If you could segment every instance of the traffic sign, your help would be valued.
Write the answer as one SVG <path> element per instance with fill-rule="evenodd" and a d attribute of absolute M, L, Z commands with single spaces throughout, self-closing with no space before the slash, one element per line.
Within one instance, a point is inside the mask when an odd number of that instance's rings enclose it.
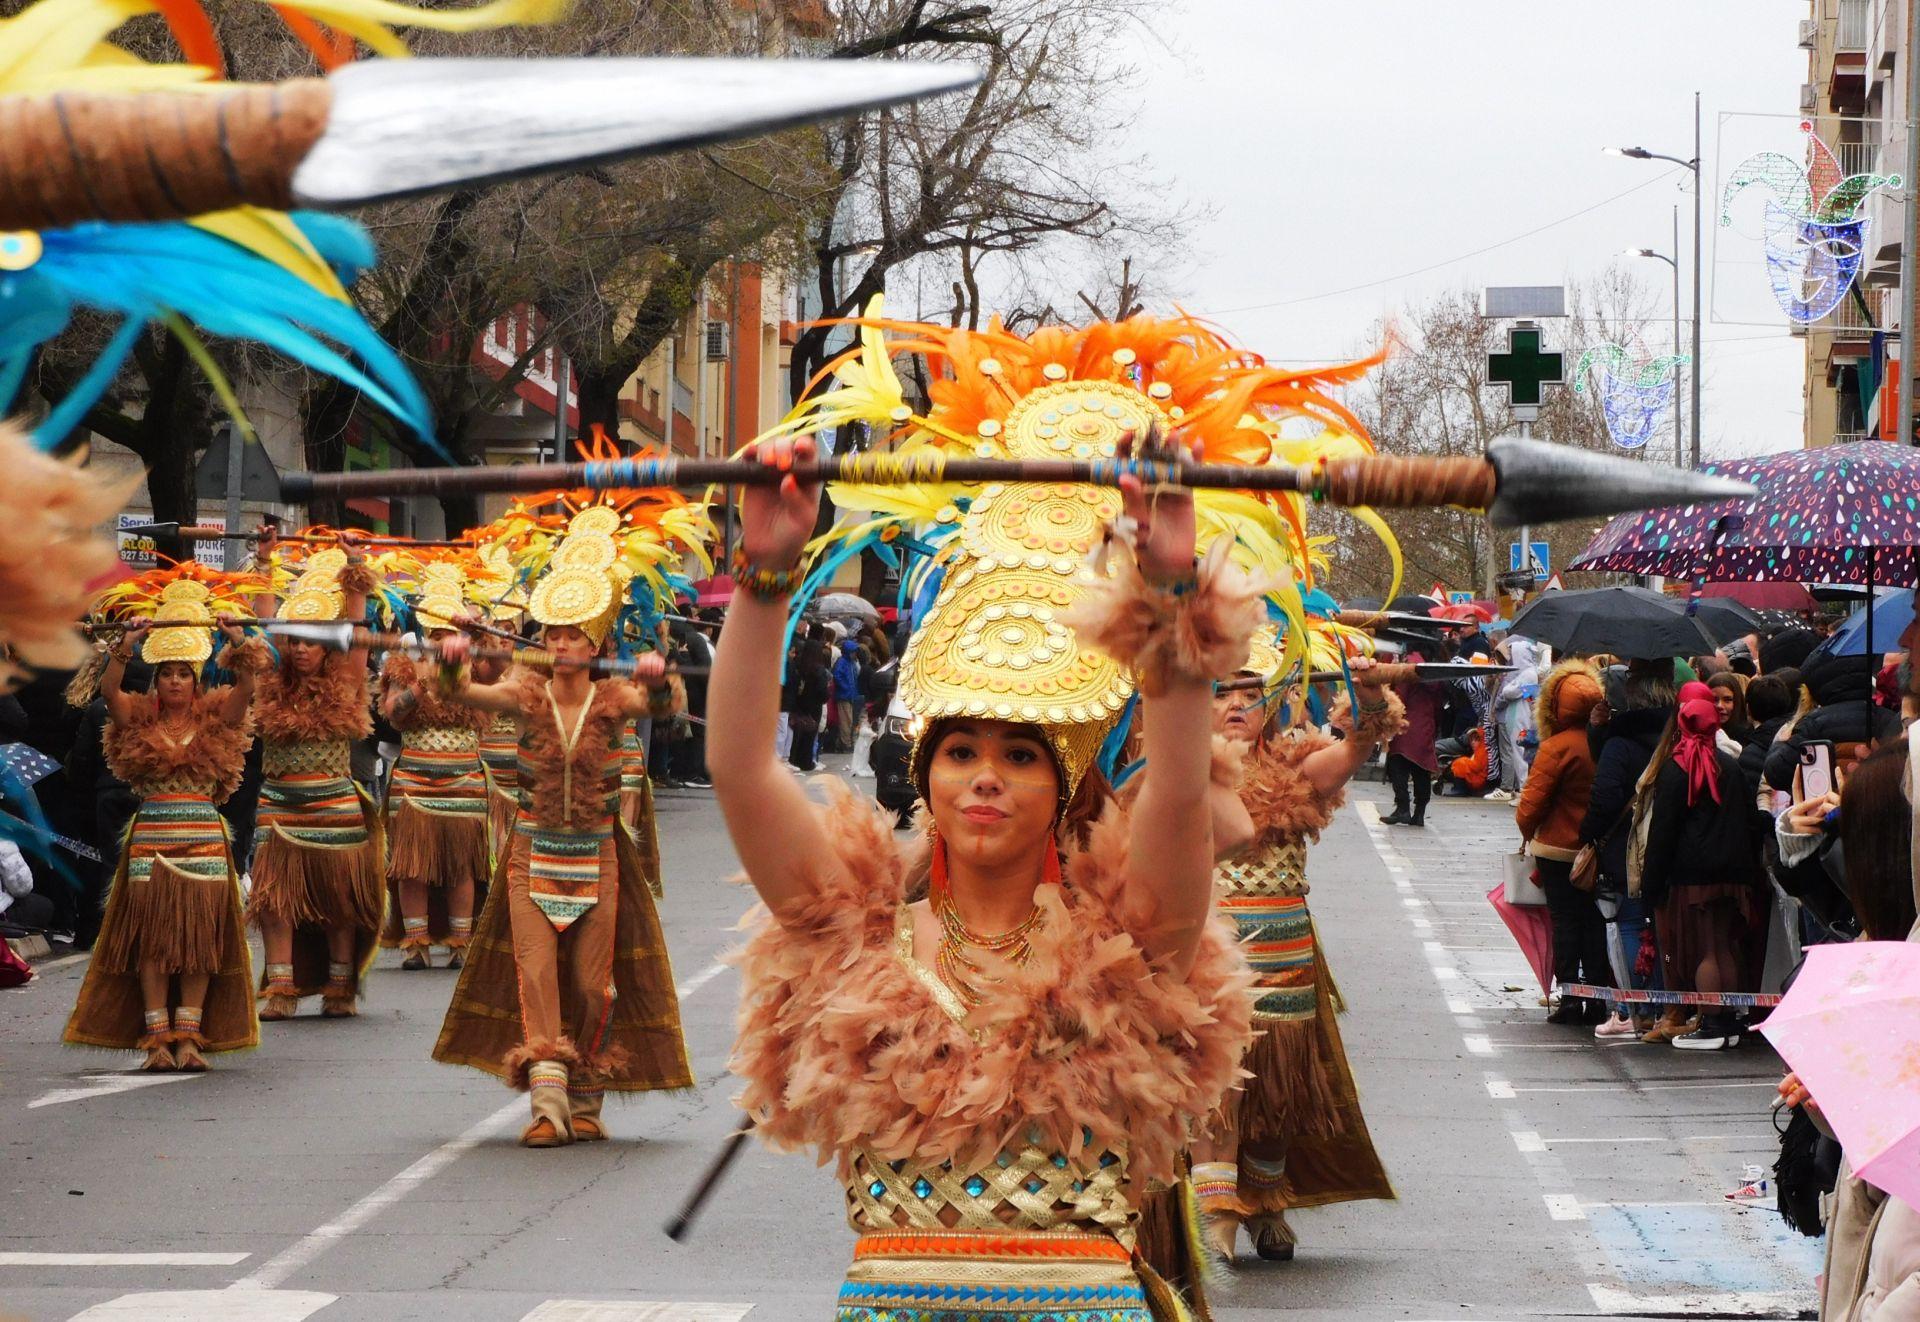
<path fill-rule="evenodd" d="M 1532 541 L 1527 545 L 1530 549 L 1530 563 L 1522 563 L 1523 548 L 1520 542 L 1510 543 L 1509 570 L 1514 573 L 1529 572 L 1536 581 L 1546 579 L 1550 572 L 1550 547 L 1548 541 Z"/>
<path fill-rule="evenodd" d="M 1448 594 L 1449 602 L 1454 605 L 1471 604 L 1476 600 L 1474 593 L 1470 591 L 1455 591 Z"/>

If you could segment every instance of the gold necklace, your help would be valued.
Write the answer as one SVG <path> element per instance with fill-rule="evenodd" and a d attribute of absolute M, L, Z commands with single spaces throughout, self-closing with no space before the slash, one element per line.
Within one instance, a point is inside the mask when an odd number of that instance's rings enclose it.
<path fill-rule="evenodd" d="M 943 930 L 935 961 L 935 973 L 968 1009 L 978 1006 L 985 998 L 975 982 L 986 978 L 983 969 L 967 952 L 968 947 L 993 953 L 1017 966 L 1024 966 L 1032 956 L 1031 935 L 1044 916 L 1037 903 L 1023 920 L 1013 928 L 998 934 L 976 934 L 958 913 L 947 874 L 944 841 L 937 842 L 933 853 L 929 903 Z M 1043 883 L 1060 881 L 1058 856 L 1049 839 Z"/>

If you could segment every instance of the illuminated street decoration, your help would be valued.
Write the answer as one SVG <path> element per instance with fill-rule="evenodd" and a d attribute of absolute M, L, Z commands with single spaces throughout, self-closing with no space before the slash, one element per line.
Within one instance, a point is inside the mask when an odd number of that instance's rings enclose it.
<path fill-rule="evenodd" d="M 1807 141 L 1804 165 L 1779 152 L 1762 152 L 1746 158 L 1732 172 L 1723 191 L 1721 224 L 1732 226 L 1731 203 L 1749 186 L 1758 185 L 1769 193 L 1762 218 L 1765 261 L 1776 302 L 1796 322 L 1820 320 L 1839 305 L 1856 278 L 1867 241 L 1871 218 L 1855 215 L 1865 198 L 1878 187 L 1899 187 L 1900 177 L 1865 173 L 1843 177 L 1831 151 L 1814 131 L 1811 121 L 1799 123 Z"/>
<path fill-rule="evenodd" d="M 1678 367 L 1691 360 L 1685 355 L 1669 355 L 1651 359 L 1637 358 L 1620 344 L 1606 343 L 1584 351 L 1575 369 L 1575 394 L 1587 393 L 1590 385 L 1599 402 L 1610 439 L 1622 449 L 1639 449 L 1653 439 L 1671 406 L 1678 382 Z"/>

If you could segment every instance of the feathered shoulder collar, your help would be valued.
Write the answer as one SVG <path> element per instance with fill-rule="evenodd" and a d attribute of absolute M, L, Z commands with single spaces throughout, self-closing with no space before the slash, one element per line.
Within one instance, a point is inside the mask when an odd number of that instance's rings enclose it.
<path fill-rule="evenodd" d="M 1193 1131 L 1239 1078 L 1239 1060 L 1250 1037 L 1249 973 L 1229 931 L 1216 920 L 1208 926 L 1192 970 L 1180 981 L 1150 963 L 1134 934 L 1152 929 L 1152 904 L 1126 885 L 1127 817 L 1116 805 L 1091 827 L 1087 847 L 1067 852 L 1061 885 L 1043 887 L 1035 899 L 1045 915 L 1026 965 L 1009 969 L 964 1025 L 945 1012 L 896 950 L 896 930 L 918 844 L 902 847 L 887 816 L 835 779 L 823 811 L 832 852 L 817 862 L 814 897 L 784 926 L 759 907 L 745 920 L 750 942 L 736 957 L 745 979 L 733 1068 L 748 1084 L 739 1100 L 771 1144 L 820 1149 L 821 1159 L 860 1146 L 885 1159 L 974 1164 L 990 1158 L 1037 1126 L 1056 1151 L 1071 1156 L 1088 1144 L 1128 1147 L 1132 1178 L 1168 1178 Z"/>
<path fill-rule="evenodd" d="M 364 673 L 350 670 L 342 653 L 328 653 L 312 676 L 297 676 L 283 663 L 258 676 L 254 707 L 257 726 L 262 737 L 279 743 L 357 740 L 372 734 L 372 722 L 368 686 Z"/>
<path fill-rule="evenodd" d="M 249 721 L 236 726 L 223 719 L 220 713 L 232 690 L 223 686 L 198 695 L 193 702 L 187 735 L 174 735 L 161 726 L 157 698 L 150 694 L 128 694 L 132 709 L 126 722 L 109 721 L 103 734 L 103 751 L 113 775 L 136 787 L 178 777 L 211 778 L 215 803 L 223 802 L 237 786 L 243 773 L 246 753 L 253 737 Z"/>

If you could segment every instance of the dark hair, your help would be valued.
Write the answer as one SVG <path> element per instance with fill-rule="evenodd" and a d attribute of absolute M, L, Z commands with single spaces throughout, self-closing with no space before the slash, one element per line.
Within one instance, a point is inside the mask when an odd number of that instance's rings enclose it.
<path fill-rule="evenodd" d="M 1748 719 L 1755 724 L 1790 716 L 1798 705 L 1797 685 L 1789 685 L 1782 671 L 1757 676 L 1747 685 L 1744 696 Z"/>
<path fill-rule="evenodd" d="M 1868 940 L 1903 940 L 1915 924 L 1916 908 L 1911 862 L 1912 810 L 1903 788 L 1907 770 L 1908 746 L 1904 736 L 1875 750 L 1857 765 L 1841 792 L 1840 829 L 1845 867 L 1845 889 Z"/>
<path fill-rule="evenodd" d="M 1711 689 L 1729 691 L 1734 699 L 1733 713 L 1723 725 L 1734 726 L 1746 726 L 1751 723 L 1743 679 L 1730 671 L 1720 671 L 1711 676 L 1705 681 Z"/>

